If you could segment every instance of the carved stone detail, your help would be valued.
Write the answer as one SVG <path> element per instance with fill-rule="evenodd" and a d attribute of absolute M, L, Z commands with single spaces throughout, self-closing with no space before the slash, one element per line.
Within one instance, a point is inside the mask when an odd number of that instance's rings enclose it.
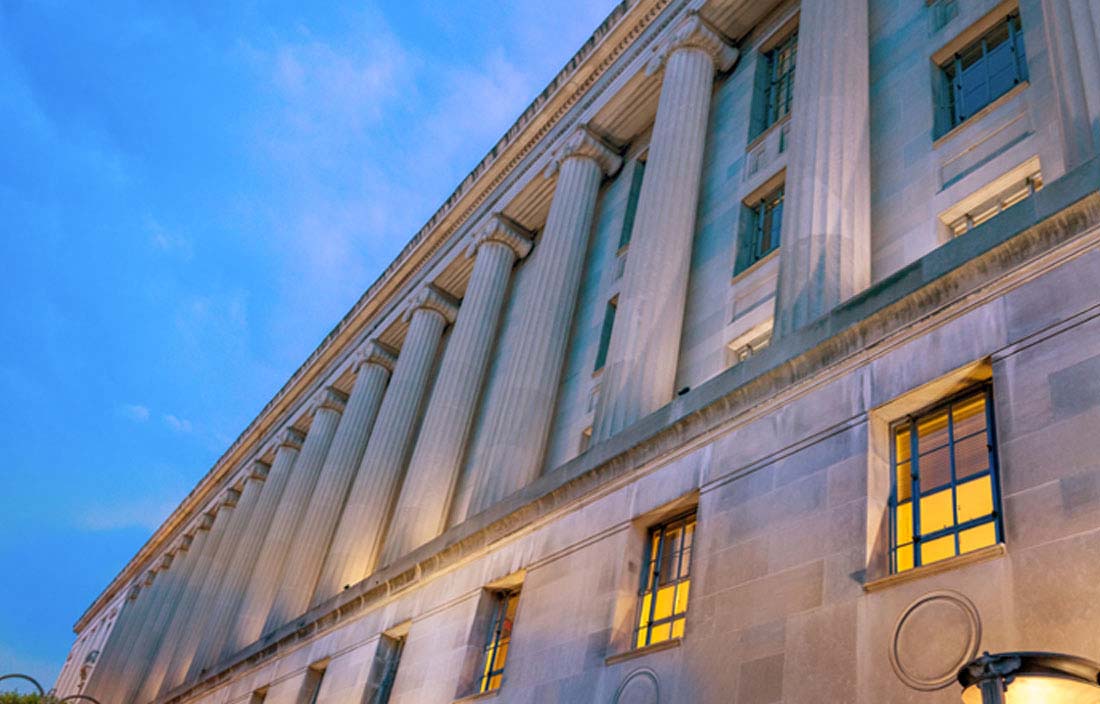
<path fill-rule="evenodd" d="M 317 397 L 313 401 L 311 405 L 311 413 L 315 414 L 320 410 L 325 409 L 332 410 L 342 415 L 347 401 L 347 395 L 332 386 L 328 386 L 318 393 Z"/>
<path fill-rule="evenodd" d="M 717 70 L 723 72 L 730 70 L 739 58 L 739 50 L 732 45 L 731 40 L 696 12 L 691 12 L 680 24 L 663 44 L 655 49 L 655 55 L 646 68 L 647 74 L 652 75 L 661 69 L 668 58 L 674 51 L 685 48 L 701 49 L 710 56 Z"/>
<path fill-rule="evenodd" d="M 505 245 L 512 249 L 518 259 L 522 259 L 530 253 L 532 246 L 532 236 L 529 232 L 517 223 L 501 213 L 494 213 L 489 220 L 474 236 L 466 252 L 467 257 L 473 257 L 481 246 L 488 242 L 497 242 Z"/>
<path fill-rule="evenodd" d="M 547 178 L 553 176 L 560 167 L 561 163 L 570 158 L 587 158 L 596 162 L 605 176 L 611 176 L 618 172 L 622 165 L 622 159 L 618 153 L 610 147 L 586 125 L 581 125 L 567 138 L 557 150 L 553 161 L 546 174 Z"/>
<path fill-rule="evenodd" d="M 270 470 L 270 464 L 259 460 L 254 460 L 251 465 L 248 479 L 260 481 L 266 481 Z"/>
<path fill-rule="evenodd" d="M 458 308 L 453 299 L 433 286 L 429 285 L 416 292 L 410 299 L 404 318 L 407 322 L 411 320 L 413 313 L 420 309 L 432 310 L 440 314 L 448 324 L 453 323 L 457 316 Z"/>
<path fill-rule="evenodd" d="M 304 434 L 293 428 L 286 428 L 277 436 L 277 447 L 288 447 L 295 450 L 300 450 L 305 438 Z"/>
<path fill-rule="evenodd" d="M 357 373 L 365 364 L 374 364 L 383 368 L 392 373 L 396 361 L 397 355 L 392 349 L 376 340 L 372 340 L 365 345 L 356 355 L 353 365 L 353 370 Z"/>
<path fill-rule="evenodd" d="M 890 662 L 898 678 L 910 688 L 921 691 L 930 691 L 943 688 L 954 683 L 958 670 L 977 655 L 981 639 L 981 619 L 976 607 L 967 597 L 954 591 L 942 590 L 923 595 L 910 604 L 899 617 L 895 625 L 889 653 Z"/>

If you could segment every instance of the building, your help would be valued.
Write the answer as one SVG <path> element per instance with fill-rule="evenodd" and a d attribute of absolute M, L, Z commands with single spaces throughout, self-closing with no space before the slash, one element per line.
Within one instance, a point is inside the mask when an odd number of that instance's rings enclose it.
<path fill-rule="evenodd" d="M 1100 221 L 1100 11 L 1097 0 L 626 0 L 617 8 L 75 625 L 78 639 L 56 689 L 113 703 L 427 704 L 486 698 L 509 703 L 826 702 L 958 702 L 954 672 L 980 650 L 1053 650 L 1100 658 Z"/>

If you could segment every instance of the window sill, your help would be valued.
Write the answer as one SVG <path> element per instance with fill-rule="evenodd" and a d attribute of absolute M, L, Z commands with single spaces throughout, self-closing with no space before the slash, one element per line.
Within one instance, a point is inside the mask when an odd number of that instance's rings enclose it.
<path fill-rule="evenodd" d="M 974 114 L 958 124 L 942 135 L 934 139 L 932 146 L 934 151 L 940 148 L 959 134 L 988 115 L 1014 98 L 1028 88 L 1029 80 L 1024 80 L 1007 91 Z"/>
<path fill-rule="evenodd" d="M 612 665 L 662 651 L 680 647 L 682 641 L 682 637 L 678 637 L 658 643 L 653 644 L 625 652 L 608 656 L 605 660 L 605 665 Z"/>
<path fill-rule="evenodd" d="M 469 695 L 453 700 L 452 704 L 464 704 L 470 702 L 482 701 L 494 698 L 499 695 L 501 688 L 497 688 L 497 689 L 486 692 Z"/>
<path fill-rule="evenodd" d="M 767 127 L 759 134 L 751 140 L 745 149 L 745 153 L 750 153 L 761 144 L 775 131 L 782 128 L 783 125 L 790 121 L 791 117 L 791 113 L 789 111 L 786 115 Z"/>
<path fill-rule="evenodd" d="M 1002 557 L 1006 554 L 1006 548 L 1004 542 L 926 566 L 919 567 L 900 573 L 890 575 L 864 584 L 862 589 L 868 593 L 884 590 L 894 586 L 956 569 L 961 567 Z"/>
<path fill-rule="evenodd" d="M 742 270 L 734 273 L 731 279 L 731 285 L 735 284 L 740 280 L 748 276 L 753 272 L 761 268 L 767 263 L 778 256 L 782 245 L 780 244 L 762 257 Z"/>

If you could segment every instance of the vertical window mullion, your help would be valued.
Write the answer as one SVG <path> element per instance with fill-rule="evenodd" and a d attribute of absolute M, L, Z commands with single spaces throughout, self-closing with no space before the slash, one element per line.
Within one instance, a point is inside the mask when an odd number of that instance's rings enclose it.
<path fill-rule="evenodd" d="M 955 550 L 955 555 L 961 554 L 960 539 L 958 527 L 958 515 L 957 478 L 955 456 L 954 423 L 954 410 L 955 404 L 951 403 L 947 408 L 948 452 L 950 467 L 950 488 L 952 499 L 952 519 Z"/>
<path fill-rule="evenodd" d="M 910 442 L 910 469 L 912 516 L 912 533 L 914 560 L 914 567 L 922 565 L 920 523 L 920 495 L 918 442 L 917 423 L 916 418 L 910 418 L 909 422 Z"/>
<path fill-rule="evenodd" d="M 1003 517 L 1001 503 L 1001 494 L 999 484 L 999 470 L 997 465 L 996 442 L 993 408 L 993 402 L 991 387 L 987 386 L 985 390 L 985 408 L 987 455 L 987 463 L 989 471 L 993 497 L 994 520 L 997 542 L 1004 542 L 1003 528 Z"/>
<path fill-rule="evenodd" d="M 660 587 L 660 564 L 665 547 L 665 529 L 662 527 L 658 529 L 658 540 L 656 553 L 651 572 L 652 576 L 650 595 L 649 612 L 647 616 L 645 644 L 649 645 L 651 641 L 653 629 L 653 623 L 657 598 Z"/>

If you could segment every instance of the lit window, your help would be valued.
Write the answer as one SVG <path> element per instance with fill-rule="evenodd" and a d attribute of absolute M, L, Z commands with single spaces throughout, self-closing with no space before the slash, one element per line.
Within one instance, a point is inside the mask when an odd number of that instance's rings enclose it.
<path fill-rule="evenodd" d="M 956 53 L 953 58 L 941 66 L 946 85 L 944 110 L 947 127 L 954 127 L 975 114 L 984 107 L 1016 85 L 1027 79 L 1027 64 L 1019 12 L 1014 12 L 977 40 Z"/>
<path fill-rule="evenodd" d="M 639 615 L 635 644 L 639 648 L 683 636 L 690 586 L 690 569 L 696 517 L 693 511 L 653 528 L 649 532 L 641 584 Z"/>
<path fill-rule="evenodd" d="M 607 303 L 601 331 L 601 335 L 594 368 L 594 371 L 599 371 L 605 366 L 617 309 L 617 298 L 614 298 Z"/>
<path fill-rule="evenodd" d="M 495 592 L 492 596 L 494 601 L 491 621 L 484 653 L 484 665 L 477 692 L 483 693 L 500 689 L 520 594 L 519 589 Z"/>
<path fill-rule="evenodd" d="M 742 271 L 763 258 L 780 246 L 784 198 L 784 189 L 782 185 L 757 201 L 746 204 L 747 213 L 745 229 L 741 238 L 735 273 Z"/>
<path fill-rule="evenodd" d="M 972 390 L 936 408 L 905 419 L 892 426 L 893 490 L 891 500 L 892 535 L 891 552 L 891 571 L 897 573 L 997 544 L 1002 538 L 990 387 L 986 386 L 976 391 Z"/>
<path fill-rule="evenodd" d="M 1041 173 L 1037 171 L 1020 181 L 1015 183 L 1001 191 L 991 198 L 984 201 L 948 224 L 954 237 L 962 235 L 1012 206 L 1026 199 L 1043 188 L 1043 182 Z"/>
<path fill-rule="evenodd" d="M 794 32 L 774 48 L 764 55 L 766 77 L 764 85 L 764 119 L 761 130 L 766 129 L 786 116 L 790 113 L 793 94 L 793 85 L 797 48 L 797 32 Z"/>

